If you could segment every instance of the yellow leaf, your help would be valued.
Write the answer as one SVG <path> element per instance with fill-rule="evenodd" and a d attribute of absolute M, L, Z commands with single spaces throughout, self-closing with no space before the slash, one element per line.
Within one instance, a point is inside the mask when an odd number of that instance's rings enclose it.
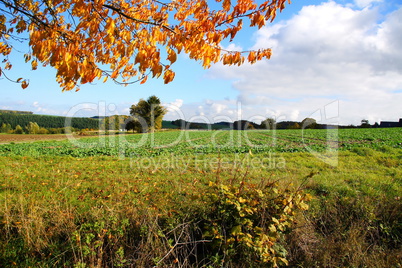
<path fill-rule="evenodd" d="M 247 200 L 241 197 L 239 197 L 239 202 L 241 203 L 245 203 Z"/>
<path fill-rule="evenodd" d="M 107 21 L 107 25 L 106 23 L 105 29 L 108 34 L 108 35 L 112 35 L 114 33 L 115 27 L 115 23 L 113 19 L 112 18 L 108 18 Z"/>
<path fill-rule="evenodd" d="M 32 70 L 36 70 L 38 65 L 37 61 L 35 60 L 34 60 L 31 62 Z"/>
<path fill-rule="evenodd" d="M 283 257 L 279 257 L 277 258 L 287 266 L 289 265 L 288 261 L 284 258 Z"/>
<path fill-rule="evenodd" d="M 299 203 L 301 204 L 299 205 L 302 210 L 308 210 L 309 207 L 306 203 L 302 202 L 303 203 Z"/>
<path fill-rule="evenodd" d="M 237 235 L 242 234 L 242 230 L 241 225 L 237 225 L 233 227 L 230 232 L 232 235 Z"/>
<path fill-rule="evenodd" d="M 171 49 L 168 49 L 168 58 L 167 58 L 171 63 L 172 65 L 175 61 L 176 63 L 177 57 L 176 52 Z"/>
<path fill-rule="evenodd" d="M 173 81 L 175 74 L 174 72 L 168 69 L 168 70 L 165 71 L 164 76 L 164 83 L 167 84 L 171 82 L 172 81 Z"/>
<path fill-rule="evenodd" d="M 209 68 L 211 65 L 211 58 L 208 56 L 204 58 L 203 68 L 204 67 L 205 68 Z"/>
<path fill-rule="evenodd" d="M 276 224 L 279 224 L 278 218 L 277 220 L 275 217 L 272 217 L 272 221 Z"/>

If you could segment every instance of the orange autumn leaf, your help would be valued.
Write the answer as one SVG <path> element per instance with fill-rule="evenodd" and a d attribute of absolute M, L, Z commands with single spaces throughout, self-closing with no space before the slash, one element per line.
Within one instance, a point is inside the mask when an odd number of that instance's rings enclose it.
<path fill-rule="evenodd" d="M 175 52 L 171 49 L 168 49 L 168 58 L 167 58 L 170 62 L 170 64 L 174 64 L 172 63 L 176 62 L 177 58 L 177 56 Z"/>
<path fill-rule="evenodd" d="M 140 84 L 142 84 L 146 83 L 148 76 L 144 76 L 141 80 Z"/>
<path fill-rule="evenodd" d="M 250 51 L 248 57 L 248 61 L 251 63 L 255 63 L 256 61 L 256 56 L 254 51 Z"/>
<path fill-rule="evenodd" d="M 164 79 L 164 83 L 167 84 L 172 81 L 173 81 L 174 77 L 175 77 L 175 73 L 172 71 L 168 69 L 169 70 L 166 70 L 163 77 Z"/>
<path fill-rule="evenodd" d="M 28 86 L 29 85 L 27 81 L 25 79 L 23 82 L 22 80 L 21 87 L 24 89 L 26 89 Z"/>

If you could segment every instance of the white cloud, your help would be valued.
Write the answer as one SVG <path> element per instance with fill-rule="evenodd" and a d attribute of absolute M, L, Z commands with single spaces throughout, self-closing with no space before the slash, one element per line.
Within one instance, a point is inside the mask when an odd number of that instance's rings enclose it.
<path fill-rule="evenodd" d="M 164 108 L 165 106 L 167 110 L 168 111 L 165 117 L 165 120 L 172 120 L 179 119 L 177 118 L 183 119 L 184 116 L 181 109 L 182 106 L 184 101 L 181 99 L 176 99 L 175 101 L 168 103 L 163 104 Z"/>
<path fill-rule="evenodd" d="M 402 8 L 396 10 L 384 16 L 382 22 L 378 22 L 381 17 L 377 7 L 366 7 L 375 1 L 355 1 L 360 6 L 365 8 L 357 10 L 334 2 L 328 2 L 315 6 L 306 6 L 295 16 L 289 20 L 265 27 L 256 34 L 256 41 L 253 48 L 272 47 L 273 51 L 272 59 L 252 65 L 244 65 L 238 68 L 215 65 L 211 70 L 212 76 L 234 80 L 233 86 L 239 93 L 238 100 L 257 114 L 263 112 L 292 120 L 301 120 L 317 110 L 336 100 L 340 100 L 339 109 L 340 123 L 360 123 L 361 119 L 368 118 L 372 121 L 386 120 L 396 120 L 402 116 L 402 93 L 394 93 L 402 89 Z"/>
<path fill-rule="evenodd" d="M 180 108 L 183 104 L 183 100 L 181 99 L 176 99 L 176 100 L 168 104 L 168 106 L 174 106 Z"/>
<path fill-rule="evenodd" d="M 223 47 L 224 50 L 231 51 L 242 51 L 243 49 L 242 47 L 233 43 L 230 43 L 227 47 Z"/>
<path fill-rule="evenodd" d="M 60 112 L 59 107 L 55 107 L 46 103 L 41 103 L 37 101 L 35 101 L 28 107 L 26 107 L 26 106 L 22 104 L 17 106 L 18 108 L 15 109 L 20 110 L 26 110 L 31 111 L 36 114 L 58 115 L 60 114 Z"/>

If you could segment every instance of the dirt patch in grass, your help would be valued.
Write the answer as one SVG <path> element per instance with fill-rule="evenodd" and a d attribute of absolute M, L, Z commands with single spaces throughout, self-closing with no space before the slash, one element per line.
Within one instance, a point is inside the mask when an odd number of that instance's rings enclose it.
<path fill-rule="evenodd" d="M 35 142 L 36 141 L 57 140 L 63 140 L 67 139 L 67 135 L 65 134 L 1 134 L 0 137 L 0 144 L 6 144 L 14 142 L 15 143 Z M 79 138 L 81 136 L 75 135 L 74 136 L 75 138 Z"/>

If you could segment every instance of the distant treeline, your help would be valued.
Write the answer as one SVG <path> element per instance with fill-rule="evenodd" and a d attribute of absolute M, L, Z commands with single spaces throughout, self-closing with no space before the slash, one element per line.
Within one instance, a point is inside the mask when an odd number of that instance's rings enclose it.
<path fill-rule="evenodd" d="M 162 123 L 163 128 L 184 129 L 209 129 L 216 130 L 221 129 L 230 128 L 233 123 L 225 122 L 216 123 L 212 124 L 197 122 L 190 122 L 180 119 L 175 120 L 170 122 L 168 121 L 163 121 L 163 125 Z"/>
<path fill-rule="evenodd" d="M 244 130 L 259 129 L 302 129 L 300 128 L 319 129 L 335 128 L 339 127 L 335 125 L 319 124 L 314 119 L 310 118 L 305 118 L 302 122 L 286 121 L 280 122 L 276 122 L 274 119 L 268 118 L 259 124 L 249 121 L 245 120 L 241 120 L 233 122 L 220 122 L 211 124 L 194 122 L 190 122 L 180 119 L 169 122 L 164 121 L 163 124 L 164 128 L 191 129 L 210 129 L 214 130 L 223 129 Z"/>
<path fill-rule="evenodd" d="M 259 124 L 257 123 L 245 120 L 240 120 L 233 122 L 220 122 L 211 124 L 195 122 L 190 122 L 180 119 L 172 121 L 163 121 L 163 128 L 178 129 L 200 129 L 211 130 L 226 129 L 241 130 L 264 129 L 324 129 L 343 128 L 341 129 L 350 128 L 379 128 L 402 127 L 402 118 L 395 122 L 385 121 L 381 121 L 380 124 L 376 123 L 372 125 L 369 124 L 368 120 L 362 120 L 359 126 L 351 125 L 319 124 L 314 118 L 306 118 L 300 122 L 294 121 L 286 121 L 276 122 L 273 118 L 268 118 Z"/>
<path fill-rule="evenodd" d="M 33 112 L 29 111 L 25 111 L 9 110 L 0 110 L 0 114 L 4 113 L 19 114 L 33 114 Z"/>
<path fill-rule="evenodd" d="M 65 126 L 66 118 L 67 117 L 57 116 L 41 115 L 29 114 L 29 112 L 23 113 L 18 112 L 12 113 L 9 112 L 3 113 L 0 110 L 0 127 L 3 123 L 8 124 L 14 129 L 18 125 L 24 128 L 28 126 L 30 122 L 36 123 L 41 127 L 49 129 L 52 128 L 58 128 L 71 127 L 77 129 L 99 129 L 99 120 L 91 118 L 72 118 L 71 122 L 71 126 Z"/>

